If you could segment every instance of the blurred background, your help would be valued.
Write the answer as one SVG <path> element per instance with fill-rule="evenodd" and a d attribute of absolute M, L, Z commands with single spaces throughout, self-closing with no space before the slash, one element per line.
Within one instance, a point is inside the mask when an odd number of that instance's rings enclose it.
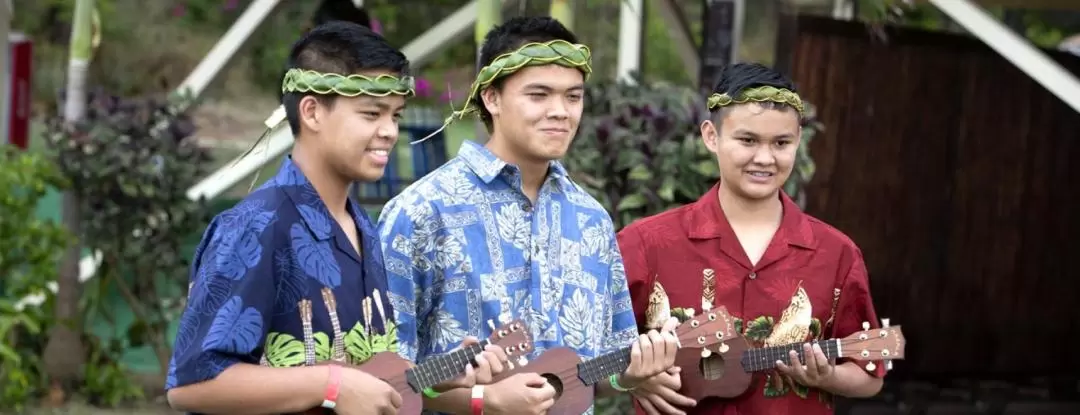
<path fill-rule="evenodd" d="M 435 0 L 0 0 L 0 38 L 8 41 L 0 60 L 0 341 L 0 413 L 168 413 L 161 393 L 176 321 L 184 303 L 189 259 L 210 217 L 240 200 L 252 183 L 268 179 L 292 143 L 287 129 L 276 131 L 246 159 L 236 160 L 264 131 L 263 120 L 276 108 L 279 80 L 291 42 L 314 24 L 332 19 L 357 21 L 381 32 L 411 58 L 419 84 L 393 162 L 382 182 L 355 186 L 354 192 L 374 217 L 387 199 L 455 154 L 464 139 L 484 139 L 478 125 L 461 121 L 420 146 L 406 144 L 437 129 L 454 106 L 460 106 L 475 72 L 477 37 L 510 16 L 552 14 L 593 47 L 594 75 L 582 124 L 566 163 L 575 178 L 608 207 L 619 226 L 694 200 L 716 180 L 716 165 L 696 137 L 704 95 L 723 66 L 740 61 L 761 61 L 791 75 L 814 110 L 807 122 L 796 172 L 785 188 L 807 211 L 846 232 L 863 249 L 879 314 L 902 326 L 909 341 L 904 360 L 896 361 L 883 393 L 874 399 L 837 401 L 838 414 L 1080 414 L 1080 359 L 1075 351 L 1080 280 L 1071 261 L 1079 252 L 1080 219 L 1075 214 L 1080 168 L 1069 166 L 1080 149 L 1080 1 L 1062 0 Z M 599 403 L 599 414 L 629 413 L 626 400 Z"/>

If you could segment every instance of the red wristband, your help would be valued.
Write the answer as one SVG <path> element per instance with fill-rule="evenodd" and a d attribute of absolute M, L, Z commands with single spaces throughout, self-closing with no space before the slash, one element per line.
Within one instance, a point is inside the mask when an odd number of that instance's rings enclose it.
<path fill-rule="evenodd" d="M 329 375 L 324 400 L 321 406 L 328 409 L 334 409 L 336 406 L 339 394 L 341 381 L 341 367 L 335 364 L 329 364 Z"/>
<path fill-rule="evenodd" d="M 484 385 L 475 385 L 472 389 L 471 409 L 473 415 L 482 415 L 484 407 Z"/>

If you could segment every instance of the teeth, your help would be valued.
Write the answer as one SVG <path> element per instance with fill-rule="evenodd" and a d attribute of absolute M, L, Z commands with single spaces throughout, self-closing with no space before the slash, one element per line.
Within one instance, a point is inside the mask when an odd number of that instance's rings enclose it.
<path fill-rule="evenodd" d="M 772 175 L 771 173 L 761 172 L 750 172 L 751 175 L 758 177 L 768 177 Z"/>
<path fill-rule="evenodd" d="M 370 152 L 378 156 L 387 156 L 389 153 L 389 151 L 387 150 L 367 150 Z"/>

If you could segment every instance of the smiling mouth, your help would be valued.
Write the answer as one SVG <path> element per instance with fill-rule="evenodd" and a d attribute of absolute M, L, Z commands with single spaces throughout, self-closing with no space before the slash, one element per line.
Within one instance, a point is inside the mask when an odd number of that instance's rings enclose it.
<path fill-rule="evenodd" d="M 390 150 L 386 149 L 368 149 L 367 152 L 372 153 L 375 155 L 380 156 L 388 156 Z"/>
<path fill-rule="evenodd" d="M 757 178 L 768 178 L 774 176 L 774 173 L 757 171 L 746 172 L 750 175 Z"/>

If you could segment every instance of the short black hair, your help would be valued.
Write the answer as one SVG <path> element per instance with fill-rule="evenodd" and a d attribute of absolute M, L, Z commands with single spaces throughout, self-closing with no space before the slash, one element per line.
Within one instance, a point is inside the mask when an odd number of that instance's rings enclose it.
<path fill-rule="evenodd" d="M 725 67 L 712 91 L 717 94 L 726 94 L 732 97 L 736 97 L 746 89 L 764 86 L 787 89 L 797 94 L 798 92 L 793 82 L 786 76 L 768 67 L 758 63 L 738 63 Z M 784 110 L 788 109 L 795 110 L 790 105 L 768 101 L 759 103 L 766 108 Z M 723 117 L 723 108 L 710 109 L 713 121 L 718 124 Z"/>
<path fill-rule="evenodd" d="M 371 19 L 369 15 L 363 7 L 356 7 L 352 0 L 323 0 L 314 15 L 313 22 L 315 26 L 338 20 L 356 23 L 366 27 L 371 27 Z"/>
<path fill-rule="evenodd" d="M 511 18 L 502 24 L 497 26 L 486 34 L 480 51 L 479 62 L 481 68 L 490 64 L 499 56 L 513 51 L 525 44 L 535 42 L 545 42 L 555 40 L 563 40 L 574 44 L 578 43 L 577 37 L 567 28 L 557 20 L 548 16 L 520 16 Z M 480 117 L 490 131 L 492 124 L 492 118 L 484 103 L 478 90 L 477 95 L 470 98 L 479 106 Z M 498 89 L 502 87 L 504 77 L 491 82 L 491 87 Z"/>
<path fill-rule="evenodd" d="M 407 75 L 409 68 L 409 62 L 404 54 L 389 44 L 383 37 L 364 26 L 355 23 L 343 21 L 332 21 L 313 28 L 293 45 L 287 63 L 286 70 L 298 68 L 320 72 L 348 75 L 367 70 L 383 70 L 400 75 Z M 298 106 L 301 99 L 308 95 L 315 96 L 328 105 L 332 105 L 335 95 L 291 92 L 281 94 L 281 101 L 284 106 L 289 125 L 294 135 L 299 134 Z"/>

